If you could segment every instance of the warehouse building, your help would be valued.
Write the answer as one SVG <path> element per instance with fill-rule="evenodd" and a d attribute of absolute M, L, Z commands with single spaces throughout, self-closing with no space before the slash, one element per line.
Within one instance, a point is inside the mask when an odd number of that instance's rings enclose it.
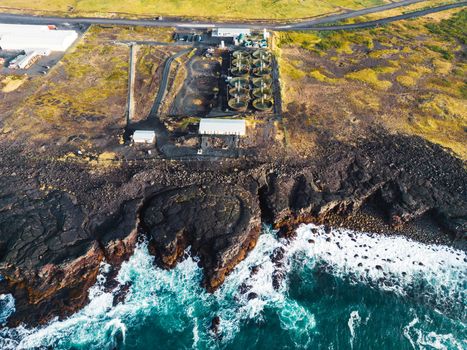
<path fill-rule="evenodd" d="M 220 27 L 218 28 L 214 28 L 212 31 L 212 36 L 215 37 L 225 37 L 236 38 L 240 36 L 249 36 L 251 33 L 250 29 L 244 28 L 234 28 Z"/>
<path fill-rule="evenodd" d="M 56 30 L 54 26 L 38 25 L 24 25 L 0 24 L 0 49 L 5 50 L 19 50 L 30 51 L 38 49 L 53 51 L 66 51 L 74 42 L 78 37 L 77 32 L 72 30 Z"/>
<path fill-rule="evenodd" d="M 43 56 L 47 56 L 50 54 L 50 50 L 46 50 L 43 49 L 39 50 L 35 50 L 25 51 L 25 53 L 19 55 L 15 58 L 9 62 L 9 68 L 12 69 L 27 69 L 41 57 Z"/>
<path fill-rule="evenodd" d="M 223 119 L 211 118 L 207 119 L 200 119 L 199 133 L 205 135 L 229 135 L 246 136 L 246 120 Z"/>
<path fill-rule="evenodd" d="M 133 141 L 134 143 L 153 144 L 155 143 L 155 132 L 152 130 L 136 130 L 133 135 Z"/>

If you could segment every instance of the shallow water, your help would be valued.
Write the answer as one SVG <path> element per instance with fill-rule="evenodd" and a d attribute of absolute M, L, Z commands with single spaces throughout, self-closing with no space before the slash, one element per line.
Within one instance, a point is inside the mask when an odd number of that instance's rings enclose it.
<path fill-rule="evenodd" d="M 121 285 L 111 293 L 104 293 L 102 286 L 111 267 L 103 263 L 98 281 L 91 291 L 89 305 L 65 321 L 52 321 L 44 327 L 31 329 L 21 328 L 0 330 L 0 349 L 26 349 L 50 346 L 55 349 L 212 349 L 420 349 L 467 349 L 466 313 L 467 287 L 466 256 L 464 252 L 444 247 L 424 245 L 401 237 L 387 237 L 335 229 L 327 234 L 322 226 L 304 225 L 297 230 L 297 238 L 290 242 L 276 238 L 275 232 L 265 229 L 256 247 L 248 256 L 228 277 L 222 287 L 213 294 L 206 293 L 200 286 L 202 271 L 195 260 L 189 257 L 169 271 L 156 268 L 144 242 L 139 245 L 130 260 L 122 265 L 117 278 Z M 0 299 L 0 322 L 14 312 L 14 299 L 3 295 Z M 112 307 L 114 296 L 123 285 L 131 285 L 124 301 Z M 216 334 L 210 330 L 213 317 L 219 317 L 220 324 Z"/>

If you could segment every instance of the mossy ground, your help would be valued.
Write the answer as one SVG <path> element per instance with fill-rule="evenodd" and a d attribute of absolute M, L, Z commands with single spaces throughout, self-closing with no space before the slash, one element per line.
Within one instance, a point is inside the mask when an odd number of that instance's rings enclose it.
<path fill-rule="evenodd" d="M 13 139 L 23 137 L 37 146 L 46 145 L 51 142 L 75 149 L 92 149 L 99 154 L 109 146 L 121 144 L 121 134 L 126 121 L 125 116 L 127 93 L 129 49 L 127 45 L 115 44 L 111 40 L 149 40 L 168 41 L 172 35 L 172 28 L 143 28 L 121 27 L 105 28 L 93 25 L 78 43 L 67 52 L 61 61 L 45 76 L 34 77 L 26 81 L 12 93 L 6 94 L 4 99 L 0 100 L 0 111 L 2 116 L 0 125 L 4 135 Z M 142 79 L 149 78 L 157 67 L 147 67 L 139 60 L 138 65 Z M 160 60 L 165 59 L 160 52 Z"/>
<path fill-rule="evenodd" d="M 394 23 L 384 27 L 349 32 L 293 33 L 276 33 L 275 40 L 279 57 L 288 139 L 291 146 L 305 153 L 312 151 L 314 140 L 313 133 L 320 130 L 333 134 L 337 139 L 349 142 L 366 135 L 372 127 L 382 127 L 394 132 L 401 132 L 420 136 L 450 149 L 461 158 L 467 159 L 467 99 L 465 54 L 462 49 L 466 42 L 465 31 L 467 11 L 451 11 L 451 16 L 440 19 L 422 18 Z"/>

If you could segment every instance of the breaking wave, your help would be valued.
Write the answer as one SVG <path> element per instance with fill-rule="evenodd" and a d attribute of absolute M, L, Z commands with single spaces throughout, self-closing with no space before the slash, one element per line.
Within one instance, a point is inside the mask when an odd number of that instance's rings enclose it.
<path fill-rule="evenodd" d="M 466 314 L 466 256 L 464 252 L 441 246 L 426 245 L 398 237 L 389 237 L 312 225 L 303 225 L 297 229 L 297 237 L 290 241 L 278 238 L 273 230 L 265 229 L 253 251 L 240 263 L 216 292 L 210 295 L 201 286 L 202 272 L 195 257 L 188 257 L 171 270 L 157 268 L 145 242 L 139 244 L 131 258 L 123 264 L 117 275 L 118 286 L 113 291 L 105 291 L 104 285 L 111 266 L 103 263 L 97 282 L 89 294 L 90 303 L 84 308 L 64 321 L 53 320 L 43 327 L 33 328 L 20 327 L 0 330 L 0 348 L 5 349 L 32 349 L 37 348 L 72 349 L 145 349 L 149 347 L 208 349 L 214 348 L 231 349 L 245 348 L 284 349 L 301 348 L 334 349 L 341 348 L 364 349 L 463 349 L 467 347 Z M 0 318 L 10 316 L 1 308 Z"/>
<path fill-rule="evenodd" d="M 4 325 L 8 319 L 11 314 L 15 311 L 15 301 L 14 297 L 10 294 L 1 294 L 0 297 L 0 325 Z"/>

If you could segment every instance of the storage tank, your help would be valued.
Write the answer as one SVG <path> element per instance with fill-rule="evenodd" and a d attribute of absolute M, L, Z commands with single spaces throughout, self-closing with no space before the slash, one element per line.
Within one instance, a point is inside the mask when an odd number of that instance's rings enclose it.
<path fill-rule="evenodd" d="M 248 88 L 249 86 L 249 81 L 247 78 L 241 77 L 237 77 L 230 79 L 229 84 L 232 87 L 237 87 Z"/>
<path fill-rule="evenodd" d="M 263 96 L 263 97 L 255 99 L 253 102 L 253 107 L 258 110 L 261 111 L 268 111 L 272 109 L 273 105 L 273 101 L 271 99 L 265 98 L 268 96 Z"/>
<path fill-rule="evenodd" d="M 228 106 L 232 109 L 238 111 L 243 111 L 247 109 L 249 101 L 249 98 L 241 97 L 237 95 L 229 100 L 228 102 Z"/>
<path fill-rule="evenodd" d="M 253 91 L 253 95 L 258 98 L 264 97 L 264 98 L 268 99 L 272 99 L 272 89 L 268 88 L 260 87 L 262 88 L 255 88 Z"/>
<path fill-rule="evenodd" d="M 253 84 L 255 88 L 259 88 L 263 87 L 264 88 L 268 88 L 271 86 L 272 82 L 272 77 L 269 75 L 263 75 L 265 76 L 254 78 L 253 79 Z"/>
<path fill-rule="evenodd" d="M 232 57 L 235 59 L 245 59 L 250 58 L 250 54 L 246 51 L 242 50 L 237 50 L 232 53 Z"/>
<path fill-rule="evenodd" d="M 253 58 L 256 59 L 268 60 L 270 61 L 272 56 L 270 51 L 262 49 L 261 49 L 253 52 Z"/>

